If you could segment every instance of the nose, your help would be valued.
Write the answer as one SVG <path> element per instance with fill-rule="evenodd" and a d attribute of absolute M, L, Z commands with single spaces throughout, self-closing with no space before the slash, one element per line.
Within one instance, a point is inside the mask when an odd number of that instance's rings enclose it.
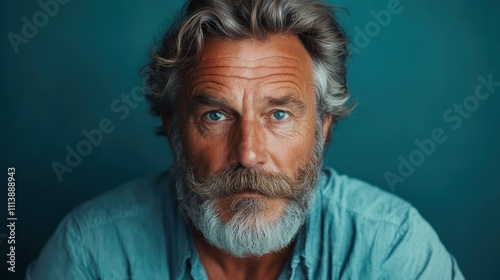
<path fill-rule="evenodd" d="M 242 120 L 234 127 L 234 131 L 233 156 L 233 161 L 234 161 L 243 166 L 249 168 L 253 168 L 260 167 L 265 164 L 266 158 L 265 137 L 262 124 L 255 120 Z"/>

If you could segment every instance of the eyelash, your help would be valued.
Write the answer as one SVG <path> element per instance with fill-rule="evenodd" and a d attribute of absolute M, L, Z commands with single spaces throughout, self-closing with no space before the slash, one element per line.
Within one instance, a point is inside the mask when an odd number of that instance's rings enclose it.
<path fill-rule="evenodd" d="M 285 110 L 277 109 L 279 110 L 275 110 L 271 112 L 271 119 L 281 122 L 282 122 L 288 119 L 288 118 L 292 117 L 292 114 L 289 112 Z M 287 116 L 282 119 L 273 119 L 272 117 L 273 117 L 275 113 L 277 113 L 278 112 L 282 112 L 286 114 L 286 115 Z"/>
<path fill-rule="evenodd" d="M 227 115 L 222 112 L 223 111 L 217 110 L 214 110 L 207 112 L 202 115 L 203 118 L 208 120 L 209 121 L 214 122 L 218 122 L 221 120 L 213 120 L 209 119 L 209 115 L 212 113 L 218 113 L 222 115 L 224 117 L 222 118 L 228 119 Z"/>

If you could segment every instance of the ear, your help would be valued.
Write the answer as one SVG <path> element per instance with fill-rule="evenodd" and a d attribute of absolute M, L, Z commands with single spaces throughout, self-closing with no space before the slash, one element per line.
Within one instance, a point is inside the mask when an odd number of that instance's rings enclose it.
<path fill-rule="evenodd" d="M 331 114 L 327 114 L 325 117 L 323 124 L 322 130 L 323 136 L 325 143 L 328 141 L 328 135 L 330 128 L 330 127 L 332 124 L 332 120 L 333 118 Z"/>
<path fill-rule="evenodd" d="M 168 139 L 170 146 L 173 152 L 172 146 L 173 148 L 172 136 L 171 125 L 169 117 L 168 117 L 166 112 L 162 110 L 160 113 L 160 116 L 161 118 L 164 131 Z"/>

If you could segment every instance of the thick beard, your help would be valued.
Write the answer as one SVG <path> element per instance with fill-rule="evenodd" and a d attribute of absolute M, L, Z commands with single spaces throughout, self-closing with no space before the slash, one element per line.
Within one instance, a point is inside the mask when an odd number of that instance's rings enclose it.
<path fill-rule="evenodd" d="M 180 210 L 185 212 L 193 224 L 204 236 L 207 241 L 218 248 L 230 254 L 238 257 L 261 256 L 284 248 L 291 243 L 304 223 L 314 200 L 323 158 L 323 149 L 324 143 L 321 131 L 321 126 L 318 122 L 316 131 L 315 142 L 310 161 L 300 168 L 295 191 L 292 196 L 286 198 L 286 204 L 280 217 L 271 221 L 263 217 L 266 211 L 273 211 L 266 208 L 266 200 L 271 198 L 232 198 L 230 203 L 233 216 L 227 221 L 223 221 L 217 210 L 217 203 L 221 198 L 198 191 L 196 186 L 202 183 L 193 168 L 188 163 L 181 143 L 176 125 L 172 126 L 173 142 L 176 156 L 172 169 L 172 174 L 175 178 L 177 194 Z"/>

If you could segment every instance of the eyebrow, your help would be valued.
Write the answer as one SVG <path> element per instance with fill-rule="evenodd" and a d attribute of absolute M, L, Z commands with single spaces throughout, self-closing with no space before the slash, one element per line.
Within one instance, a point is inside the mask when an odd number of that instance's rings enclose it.
<path fill-rule="evenodd" d="M 282 106 L 291 105 L 297 107 L 298 110 L 303 111 L 306 109 L 306 105 L 303 101 L 299 100 L 292 95 L 287 95 L 280 97 L 273 97 L 267 96 L 262 99 L 267 102 L 268 105 L 275 106 Z M 215 97 L 206 93 L 201 92 L 193 97 L 195 104 L 210 106 L 215 106 L 228 107 L 230 103 L 229 99 L 219 97 Z"/>
<path fill-rule="evenodd" d="M 280 106 L 291 105 L 296 106 L 299 110 L 303 111 L 306 107 L 305 103 L 291 95 L 284 95 L 286 96 L 278 97 L 269 97 L 269 96 L 264 98 L 267 102 L 269 104 L 273 106 Z"/>
<path fill-rule="evenodd" d="M 197 104 L 211 106 L 228 106 L 229 102 L 230 101 L 224 98 L 215 97 L 205 93 L 199 93 L 193 97 L 194 102 Z"/>

